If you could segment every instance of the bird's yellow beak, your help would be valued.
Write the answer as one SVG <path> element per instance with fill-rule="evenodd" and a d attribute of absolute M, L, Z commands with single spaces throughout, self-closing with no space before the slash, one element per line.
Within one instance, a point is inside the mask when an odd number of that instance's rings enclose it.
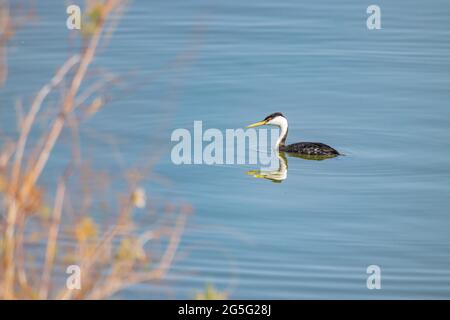
<path fill-rule="evenodd" d="M 260 121 L 256 123 L 250 125 L 245 128 L 250 128 L 264 125 L 268 122 L 264 120 L 262 121 Z"/>

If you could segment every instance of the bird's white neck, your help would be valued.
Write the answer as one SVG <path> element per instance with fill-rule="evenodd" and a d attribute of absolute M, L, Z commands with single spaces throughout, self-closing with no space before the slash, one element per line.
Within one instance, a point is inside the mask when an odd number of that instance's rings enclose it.
<path fill-rule="evenodd" d="M 280 147 L 284 147 L 285 145 L 286 140 L 288 131 L 288 123 L 286 118 L 282 117 L 278 117 L 274 119 L 275 121 L 271 120 L 272 124 L 277 126 L 280 128 L 280 132 L 279 137 L 275 145 L 275 149 L 279 151 Z"/>

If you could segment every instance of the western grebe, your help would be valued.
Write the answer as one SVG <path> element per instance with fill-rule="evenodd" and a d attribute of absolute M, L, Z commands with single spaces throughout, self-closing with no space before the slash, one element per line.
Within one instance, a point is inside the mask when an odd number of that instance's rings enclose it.
<path fill-rule="evenodd" d="M 288 145 L 285 144 L 288 132 L 288 121 L 279 111 L 268 116 L 262 121 L 246 126 L 249 128 L 265 125 L 269 125 L 278 126 L 280 129 L 280 134 L 275 146 L 276 149 L 283 152 L 292 153 L 299 155 L 312 156 L 312 157 L 317 156 L 333 157 L 334 156 L 340 155 L 338 151 L 331 147 L 325 144 L 316 142 L 301 142 Z"/>

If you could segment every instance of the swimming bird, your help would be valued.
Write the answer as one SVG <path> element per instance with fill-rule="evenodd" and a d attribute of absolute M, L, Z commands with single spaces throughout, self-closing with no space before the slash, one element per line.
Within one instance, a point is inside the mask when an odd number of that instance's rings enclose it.
<path fill-rule="evenodd" d="M 286 145 L 286 140 L 288 132 L 288 122 L 281 112 L 277 112 L 268 116 L 263 120 L 253 124 L 246 127 L 249 128 L 265 125 L 269 125 L 276 126 L 280 128 L 280 134 L 275 146 L 275 148 L 279 151 L 295 154 L 299 156 L 318 157 L 333 157 L 341 154 L 338 151 L 331 147 L 325 144 L 317 142 L 302 142 Z"/>

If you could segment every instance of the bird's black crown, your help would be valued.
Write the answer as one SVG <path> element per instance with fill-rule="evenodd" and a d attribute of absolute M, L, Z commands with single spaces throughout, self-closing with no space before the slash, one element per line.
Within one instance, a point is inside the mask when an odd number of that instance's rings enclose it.
<path fill-rule="evenodd" d="M 276 112 L 268 116 L 263 120 L 266 121 L 267 121 L 272 119 L 278 116 L 280 116 L 284 117 L 282 113 L 280 112 Z"/>

